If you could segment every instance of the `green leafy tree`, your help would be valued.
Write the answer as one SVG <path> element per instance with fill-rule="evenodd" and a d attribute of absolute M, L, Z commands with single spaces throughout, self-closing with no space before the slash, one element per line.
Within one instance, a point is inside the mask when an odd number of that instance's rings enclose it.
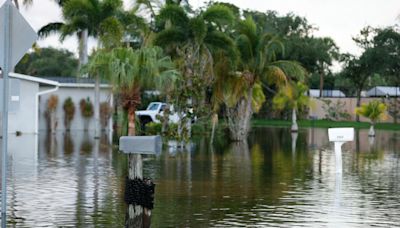
<path fill-rule="evenodd" d="M 74 57 L 73 53 L 72 53 L 67 50 L 51 48 L 41 48 L 34 52 L 26 54 L 18 64 L 15 68 L 15 72 L 29 75 L 34 76 L 57 76 L 70 77 L 76 75 L 76 69 L 78 64 L 78 60 Z"/>
<path fill-rule="evenodd" d="M 264 32 L 275 34 L 281 38 L 281 42 L 284 44 L 285 52 L 281 54 L 280 59 L 290 60 L 299 62 L 311 74 L 319 78 L 319 84 L 313 88 L 319 88 L 321 96 L 324 85 L 325 77 L 331 74 L 330 69 L 334 60 L 338 60 L 339 56 L 339 51 L 337 46 L 331 38 L 327 37 L 314 37 L 313 33 L 318 29 L 309 23 L 306 18 L 295 15 L 291 13 L 281 16 L 276 11 L 267 11 L 266 13 L 254 11 L 245 11 L 244 14 L 247 17 L 251 17 Z"/>
<path fill-rule="evenodd" d="M 216 4 L 208 7 L 203 11 L 190 14 L 185 6 L 174 3 L 168 3 L 161 9 L 157 19 L 157 28 L 158 32 L 155 38 L 155 44 L 163 47 L 167 54 L 170 54 L 182 73 L 182 80 L 173 96 L 174 100 L 172 102 L 179 113 L 182 114 L 178 129 L 179 138 L 185 138 L 190 137 L 191 127 L 191 120 L 190 118 L 193 114 L 197 116 L 205 112 L 206 98 L 206 91 L 212 85 L 215 78 L 214 69 L 216 55 L 230 56 L 233 59 L 235 55 L 234 42 L 225 31 L 234 23 L 234 16 L 229 8 L 223 5 Z"/>
<path fill-rule="evenodd" d="M 357 114 L 369 119 L 370 119 L 371 125 L 369 132 L 369 136 L 370 136 L 374 137 L 375 135 L 374 125 L 375 125 L 377 121 L 384 119 L 386 115 L 387 106 L 383 103 L 377 100 L 374 100 L 368 103 L 364 104 L 363 104 L 355 110 Z"/>
<path fill-rule="evenodd" d="M 360 107 L 361 103 L 361 94 L 362 90 L 366 88 L 368 82 L 372 76 L 382 71 L 382 66 L 385 66 L 384 50 L 380 48 L 375 47 L 372 40 L 375 35 L 374 29 L 370 27 L 365 27 L 367 28 L 362 29 L 359 35 L 353 39 L 356 43 L 359 46 L 364 50 L 360 57 L 357 57 L 347 54 L 342 55 L 342 59 L 344 63 L 344 68 L 341 73 L 341 77 L 348 81 L 351 86 L 355 91 L 357 99 L 357 107 Z M 357 121 L 359 121 L 359 117 L 357 114 Z"/>
<path fill-rule="evenodd" d="M 264 96 L 263 92 L 258 90 L 259 86 L 268 87 L 272 85 L 279 86 L 283 85 L 290 80 L 295 80 L 304 81 L 306 76 L 304 68 L 297 63 L 292 61 L 278 60 L 277 53 L 283 52 L 283 45 L 276 36 L 263 32 L 257 28 L 256 24 L 252 18 L 246 18 L 238 22 L 234 36 L 236 36 L 236 45 L 239 51 L 240 58 L 236 68 L 235 76 L 228 79 L 243 81 L 240 83 L 234 83 L 236 86 L 229 92 L 236 95 L 229 98 L 234 102 L 225 102 L 227 105 L 227 113 L 231 139 L 237 141 L 241 141 L 246 139 L 250 128 L 250 120 L 255 110 L 253 103 L 254 94 L 257 94 L 260 98 Z"/>
<path fill-rule="evenodd" d="M 296 114 L 300 108 L 309 106 L 309 98 L 306 94 L 308 90 L 307 86 L 300 82 L 295 83 L 291 82 L 283 86 L 275 96 L 273 99 L 273 102 L 276 109 L 281 110 L 288 108 L 292 110 L 292 123 L 291 132 L 298 132 L 297 116 Z"/>

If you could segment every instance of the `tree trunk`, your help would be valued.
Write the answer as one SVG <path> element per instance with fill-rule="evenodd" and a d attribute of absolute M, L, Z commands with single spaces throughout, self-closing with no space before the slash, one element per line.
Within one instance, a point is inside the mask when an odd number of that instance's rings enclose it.
<path fill-rule="evenodd" d="M 99 138 L 100 134 L 100 95 L 100 80 L 98 75 L 96 75 L 95 80 L 95 85 L 94 104 L 94 112 L 95 128 L 95 132 L 94 136 L 95 138 Z"/>
<path fill-rule="evenodd" d="M 250 88 L 247 95 L 247 98 L 244 97 L 240 98 L 239 102 L 232 108 L 227 108 L 228 124 L 230 132 L 230 136 L 231 140 L 236 141 L 241 141 L 246 140 L 250 129 L 250 123 L 253 112 L 252 105 L 252 98 L 253 88 Z"/>
<path fill-rule="evenodd" d="M 131 106 L 128 110 L 128 134 L 129 136 L 133 136 L 136 135 L 135 126 L 135 114 L 136 108 L 132 107 Z"/>
<path fill-rule="evenodd" d="M 211 138 L 210 143 L 212 144 L 214 140 L 215 133 L 215 129 L 218 122 L 218 114 L 216 113 L 215 112 L 212 116 L 211 123 L 212 121 L 212 125 Z"/>
<path fill-rule="evenodd" d="M 78 71 L 78 75 L 80 75 L 80 71 L 83 65 L 87 64 L 88 60 L 88 30 L 86 29 L 80 33 L 79 42 L 79 58 Z M 84 76 L 87 77 L 87 76 L 88 75 Z"/>
<path fill-rule="evenodd" d="M 368 135 L 370 137 L 375 137 L 375 132 L 374 127 L 375 123 L 371 123 L 371 124 Z"/>
<path fill-rule="evenodd" d="M 161 129 L 162 135 L 166 135 L 168 131 L 169 122 L 170 108 L 170 103 L 169 105 L 170 99 L 170 95 L 167 95 L 166 100 L 166 104 L 165 108 L 163 112 L 162 125 L 162 131 Z"/>
<path fill-rule="evenodd" d="M 359 108 L 361 104 L 361 90 L 360 90 L 358 91 L 357 92 L 357 98 L 356 107 Z M 359 122 L 360 122 L 360 118 L 358 114 L 356 114 L 356 121 Z"/>
<path fill-rule="evenodd" d="M 298 130 L 297 118 L 296 114 L 296 110 L 294 107 L 292 110 L 292 122 L 291 131 L 293 132 L 297 132 Z"/>
<path fill-rule="evenodd" d="M 320 96 L 318 97 L 323 97 L 323 93 L 324 81 L 324 75 L 323 70 L 321 70 L 320 75 L 320 83 L 319 88 L 320 86 L 319 90 L 320 88 Z"/>

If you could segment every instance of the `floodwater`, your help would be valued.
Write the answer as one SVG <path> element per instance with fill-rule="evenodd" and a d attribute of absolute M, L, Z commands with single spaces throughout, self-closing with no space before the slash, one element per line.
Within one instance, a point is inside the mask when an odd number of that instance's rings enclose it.
<path fill-rule="evenodd" d="M 153 179 L 156 184 L 155 207 L 152 213 L 152 227 L 237 227 L 241 226 L 260 227 L 395 227 L 400 225 L 400 132 L 388 131 L 377 131 L 377 136 L 373 141 L 368 139 L 367 130 L 356 131 L 355 141 L 343 146 L 343 175 L 336 175 L 333 147 L 328 141 L 326 129 L 302 129 L 297 135 L 284 128 L 254 128 L 247 142 L 229 144 L 222 138 L 217 138 L 212 148 L 207 138 L 196 139 L 184 149 L 177 150 L 173 142 L 160 155 L 144 157 L 144 175 Z M 126 208 L 123 198 L 127 165 L 126 157 L 110 145 L 108 136 L 104 136 L 99 140 L 94 140 L 92 135 L 81 132 L 74 132 L 70 134 L 9 136 L 8 196 L 8 227 L 124 227 Z"/>

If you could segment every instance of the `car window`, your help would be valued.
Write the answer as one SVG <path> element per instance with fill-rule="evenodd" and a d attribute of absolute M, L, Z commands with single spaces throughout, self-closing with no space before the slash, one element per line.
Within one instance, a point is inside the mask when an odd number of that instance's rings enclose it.
<path fill-rule="evenodd" d="M 160 112 L 164 111 L 166 106 L 167 105 L 163 104 L 160 109 Z"/>
<path fill-rule="evenodd" d="M 154 111 L 158 110 L 158 106 L 160 105 L 154 103 L 150 105 L 147 109 L 148 110 Z"/>

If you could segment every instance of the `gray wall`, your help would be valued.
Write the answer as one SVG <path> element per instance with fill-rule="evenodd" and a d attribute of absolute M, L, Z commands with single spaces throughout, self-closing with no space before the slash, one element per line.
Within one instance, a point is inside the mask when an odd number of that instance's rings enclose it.
<path fill-rule="evenodd" d="M 81 99 L 89 97 L 94 106 L 94 87 L 66 87 L 61 85 L 57 91 L 47 94 L 42 95 L 39 99 L 39 131 L 47 131 L 47 126 L 45 116 L 46 106 L 48 98 L 52 95 L 57 95 L 59 99 L 56 114 L 56 118 L 58 122 L 57 131 L 65 131 L 64 118 L 64 111 L 62 107 L 65 100 L 69 97 L 71 97 L 75 105 L 75 113 L 74 118 L 71 125 L 71 130 L 84 130 L 84 120 L 80 112 L 79 103 Z M 112 93 L 111 88 L 106 88 L 102 87 L 100 91 L 100 102 L 108 101 L 112 106 Z M 89 131 L 94 131 L 94 117 L 91 117 L 89 124 Z M 40 86 L 41 91 L 50 89 L 55 87 Z M 109 124 L 109 130 L 111 130 L 112 124 L 110 119 Z"/>
<path fill-rule="evenodd" d="M 14 133 L 17 131 L 24 133 L 35 134 L 35 120 L 37 114 L 35 110 L 36 95 L 39 91 L 39 86 L 37 82 L 25 81 L 27 80 L 13 79 L 15 80 L 19 80 L 19 84 L 20 88 L 19 89 L 20 93 L 19 100 L 20 101 L 18 110 L 9 112 L 8 127 L 8 133 Z M 2 125 L 0 120 L 0 129 Z M 0 130 L 0 135 L 2 134 Z M 1 113 L 1 107 L 0 110 Z"/>

